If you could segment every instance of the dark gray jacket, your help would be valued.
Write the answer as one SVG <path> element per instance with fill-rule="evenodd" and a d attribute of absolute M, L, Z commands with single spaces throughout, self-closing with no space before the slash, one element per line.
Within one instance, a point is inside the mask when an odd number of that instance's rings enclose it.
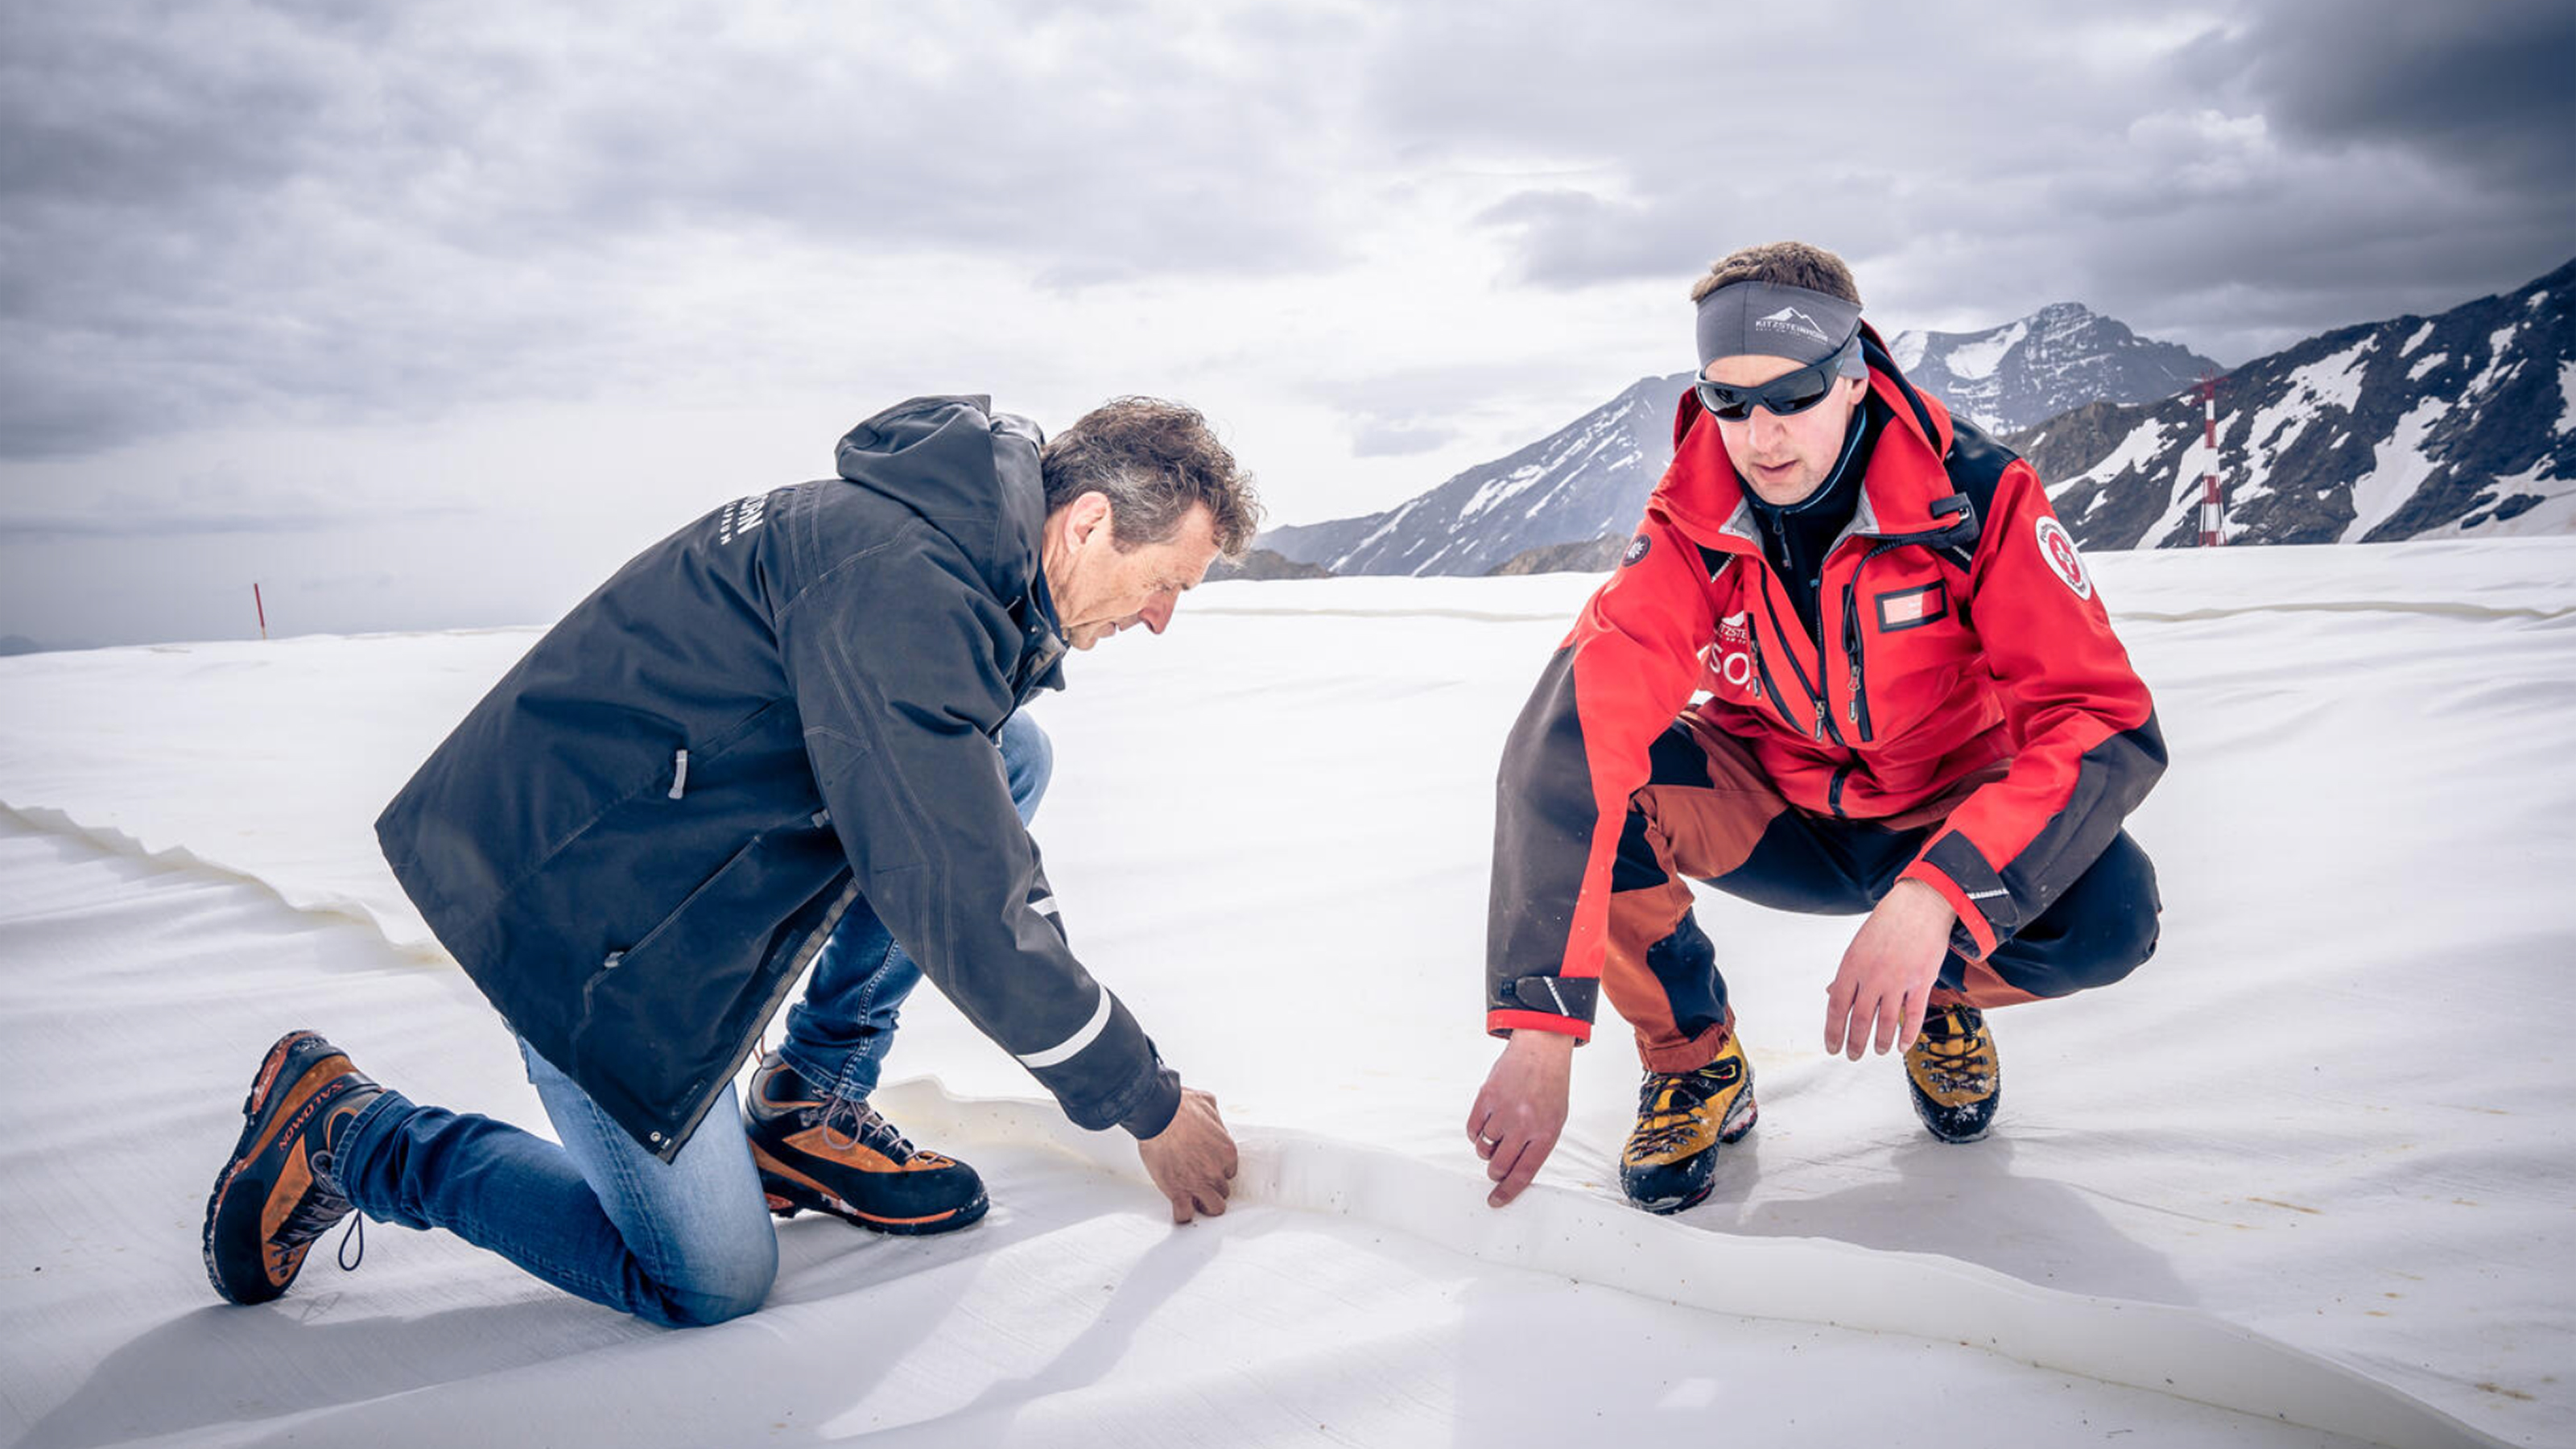
<path fill-rule="evenodd" d="M 1074 960 L 1034 846 L 1015 814 L 993 735 L 1036 687 L 1060 687 L 1063 649 L 1039 567 L 1043 500 L 1036 428 L 971 396 L 908 401 L 858 426 L 839 444 L 839 477 L 731 502 L 636 557 L 541 639 L 439 747 L 376 823 L 394 873 L 437 935 L 510 1023 L 648 1148 L 669 1159 L 712 1106 L 850 900 L 862 895 L 931 979 L 985 1033 L 1028 1065 L 1076 1123 L 1153 1135 L 1177 1110 L 1179 1086 L 1129 1011 Z"/>

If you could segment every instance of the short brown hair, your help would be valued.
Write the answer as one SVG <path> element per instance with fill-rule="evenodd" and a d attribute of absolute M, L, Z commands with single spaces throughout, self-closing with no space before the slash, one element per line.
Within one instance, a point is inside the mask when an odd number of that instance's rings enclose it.
<path fill-rule="evenodd" d="M 1251 475 L 1243 471 L 1198 410 L 1177 402 L 1142 396 L 1123 396 L 1104 403 L 1046 442 L 1040 454 L 1046 508 L 1051 514 L 1087 492 L 1100 492 L 1110 500 L 1112 544 L 1123 551 L 1173 538 L 1193 505 L 1209 508 L 1220 553 L 1229 560 L 1241 557 L 1257 533 L 1263 513 Z"/>
<path fill-rule="evenodd" d="M 1696 280 L 1690 295 L 1694 304 L 1721 287 L 1742 281 L 1760 281 L 1800 287 L 1830 295 L 1860 306 L 1862 300 L 1849 267 L 1835 254 L 1803 242 L 1785 241 L 1744 248 L 1712 264 L 1708 272 Z"/>

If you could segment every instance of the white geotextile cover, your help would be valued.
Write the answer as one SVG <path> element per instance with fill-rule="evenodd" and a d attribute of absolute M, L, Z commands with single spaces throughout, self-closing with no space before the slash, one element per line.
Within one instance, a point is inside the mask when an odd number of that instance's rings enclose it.
<path fill-rule="evenodd" d="M 292 1296 L 264 1310 L 214 1307 L 194 1254 L 202 1204 L 260 1049 L 288 1026 L 317 1026 L 413 1096 L 543 1126 L 498 1023 L 426 935 L 372 849 L 373 813 L 534 633 L 518 631 L 172 646 L 0 660 L 0 1073 L 14 1128 L 0 1143 L 0 1437 L 67 1446 L 173 1436 L 193 1442 L 784 1443 L 882 1433 L 901 1443 L 1558 1443 L 1612 1432 L 1762 1442 L 1874 1429 L 2049 1443 L 2133 1430 L 2138 1442 L 2319 1443 L 2318 1434 L 2187 1403 L 2175 1393 L 2392 1443 L 2576 1439 L 2576 1387 L 2564 1382 L 2576 1309 L 2576 1080 L 2564 1048 L 2576 805 L 2576 540 L 2102 556 L 2091 563 L 2163 718 L 2174 768 L 2132 824 L 2160 868 L 2166 911 L 2159 955 L 2119 988 L 1997 1014 L 2008 1105 L 1992 1140 L 1949 1149 L 1914 1127 L 1892 1058 L 1851 1065 L 1821 1053 L 1821 989 L 1854 922 L 1775 916 L 1712 894 L 1702 902 L 1759 1075 L 1764 1117 L 1701 1209 L 1656 1221 L 1618 1204 L 1613 1169 L 1636 1071 L 1615 1022 L 1580 1055 L 1569 1138 L 1524 1204 L 1491 1212 L 1459 1124 L 1492 1053 L 1478 1010 L 1493 768 L 1503 734 L 1590 579 L 1353 580 L 1208 586 L 1161 640 L 1130 635 L 1073 662 L 1074 688 L 1037 707 L 1059 753 L 1039 831 L 1077 949 L 1135 1008 L 1184 1077 L 1217 1093 L 1248 1146 L 1242 1202 L 1221 1223 L 1169 1230 L 1121 1141 L 1065 1128 L 1015 1066 L 925 989 L 906 1019 L 889 1113 L 987 1169 L 998 1204 L 988 1224 L 950 1239 L 896 1243 L 807 1218 L 782 1227 L 787 1266 L 770 1309 L 722 1329 L 667 1335 L 563 1298 L 451 1239 L 377 1227 L 361 1271 L 343 1278 L 318 1253 Z"/>

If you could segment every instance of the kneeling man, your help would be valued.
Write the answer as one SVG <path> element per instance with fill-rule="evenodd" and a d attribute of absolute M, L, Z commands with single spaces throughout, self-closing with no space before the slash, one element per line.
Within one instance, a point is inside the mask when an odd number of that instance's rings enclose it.
<path fill-rule="evenodd" d="M 377 822 L 394 875 L 514 1033 L 560 1145 L 495 1120 L 417 1103 L 370 1080 L 316 1032 L 292 1032 L 272 1046 L 252 1083 L 243 1131 L 207 1206 L 204 1259 L 218 1293 L 247 1304 L 286 1292 L 318 1234 L 350 1214 L 458 1233 L 574 1294 L 668 1325 L 716 1323 L 760 1306 L 779 1261 L 767 1214 L 813 1208 L 886 1233 L 944 1232 L 980 1218 L 987 1195 L 972 1167 L 913 1145 L 868 1104 L 902 999 L 923 973 L 1089 1128 L 1125 1127 L 1177 1220 L 1224 1211 L 1236 1150 L 1208 1093 L 1183 1088 L 1128 1009 L 1076 961 L 1026 823 L 1048 778 L 1049 745 L 1020 708 L 1038 689 L 1062 687 L 1061 658 L 1138 624 L 1158 634 L 1215 557 L 1244 549 L 1260 518 L 1251 483 L 1193 409 L 1141 397 L 1108 403 L 1051 440 L 979 397 L 924 397 L 862 422 L 838 446 L 838 477 L 732 501 L 638 556 L 539 641 L 435 752 Z M 783 999 L 810 966 L 810 983 L 738 1108 L 732 1082 Z"/>

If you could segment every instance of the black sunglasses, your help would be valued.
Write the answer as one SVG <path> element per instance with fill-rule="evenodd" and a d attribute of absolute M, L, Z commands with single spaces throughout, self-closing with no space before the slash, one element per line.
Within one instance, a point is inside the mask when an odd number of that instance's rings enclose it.
<path fill-rule="evenodd" d="M 1858 332 L 1826 360 L 1786 373 L 1758 386 L 1739 387 L 1698 378 L 1693 385 L 1704 410 L 1724 421 L 1746 420 L 1757 403 L 1776 416 L 1785 417 L 1801 413 L 1823 402 L 1841 376 L 1842 364 L 1859 348 Z"/>

